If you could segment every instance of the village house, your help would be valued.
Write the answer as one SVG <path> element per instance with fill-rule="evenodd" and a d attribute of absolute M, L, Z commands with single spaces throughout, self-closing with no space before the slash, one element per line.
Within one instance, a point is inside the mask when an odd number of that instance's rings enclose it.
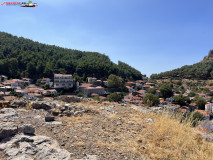
<path fill-rule="evenodd" d="M 208 102 L 210 102 L 212 98 L 209 96 L 205 96 L 204 99 Z"/>
<path fill-rule="evenodd" d="M 97 78 L 93 77 L 87 77 L 88 84 L 89 83 L 95 83 L 97 80 Z"/>
<path fill-rule="evenodd" d="M 206 86 L 207 89 L 212 90 L 213 90 L 213 86 Z"/>
<path fill-rule="evenodd" d="M 209 111 L 213 112 L 213 103 L 207 103 L 205 106 L 205 111 Z"/>
<path fill-rule="evenodd" d="M 103 83 L 106 87 L 108 83 L 108 81 L 103 81 Z"/>
<path fill-rule="evenodd" d="M 157 89 L 155 95 L 159 96 L 161 92 L 158 90 Z"/>
<path fill-rule="evenodd" d="M 6 101 L 11 101 L 16 99 L 16 97 L 14 96 L 5 96 L 2 98 Z"/>
<path fill-rule="evenodd" d="M 210 119 L 210 115 L 211 111 L 197 110 L 194 111 L 201 113 L 204 117 L 205 120 L 209 120 Z"/>
<path fill-rule="evenodd" d="M 195 111 L 193 110 L 198 109 L 198 107 L 196 103 L 190 103 L 189 105 L 190 111 Z"/>
<path fill-rule="evenodd" d="M 50 84 L 51 80 L 50 78 L 42 78 L 40 83 L 43 84 Z"/>
<path fill-rule="evenodd" d="M 30 99 L 42 98 L 42 95 L 37 93 L 28 93 L 28 95 L 26 97 Z"/>
<path fill-rule="evenodd" d="M 73 88 L 73 84 L 74 84 L 73 80 L 73 76 L 68 74 L 54 74 L 54 87 L 55 89 L 62 88 Z"/>
<path fill-rule="evenodd" d="M 153 86 L 154 88 L 155 84 L 153 83 L 147 82 L 146 85 Z"/>
<path fill-rule="evenodd" d="M 4 81 L 8 80 L 8 77 L 4 75 L 0 75 L 0 82 L 4 82 Z"/>
<path fill-rule="evenodd" d="M 133 87 L 127 86 L 125 87 L 127 88 L 129 93 L 131 93 L 135 92 L 135 89 Z"/>
<path fill-rule="evenodd" d="M 143 85 L 142 88 L 145 90 L 147 90 L 152 87 L 149 85 Z"/>
<path fill-rule="evenodd" d="M 138 104 L 138 105 L 143 103 L 142 98 L 138 96 L 135 96 L 131 93 L 125 96 L 124 97 L 123 101 L 122 99 L 123 103 L 130 104 Z"/>
<path fill-rule="evenodd" d="M 23 83 L 27 83 L 29 86 L 32 82 L 32 79 L 28 78 L 23 78 L 21 79 L 25 82 Z"/>
<path fill-rule="evenodd" d="M 136 83 L 134 82 L 126 82 L 125 85 L 125 87 L 129 86 L 130 87 L 135 87 L 136 85 Z"/>
<path fill-rule="evenodd" d="M 94 93 L 100 95 L 104 95 L 105 92 L 103 87 L 94 85 L 95 84 L 93 84 L 84 83 L 79 86 L 79 91 L 83 93 L 85 97 L 86 96 L 92 96 L 90 95 Z"/>
<path fill-rule="evenodd" d="M 57 93 L 58 92 L 54 89 L 50 89 L 48 90 L 43 90 L 42 93 L 44 95 L 54 94 L 55 96 Z"/>
<path fill-rule="evenodd" d="M 102 82 L 101 80 L 96 80 L 98 81 L 94 82 L 95 85 L 99 86 L 103 83 Z"/>
<path fill-rule="evenodd" d="M 137 80 L 136 83 L 143 85 L 146 83 L 142 80 Z"/>

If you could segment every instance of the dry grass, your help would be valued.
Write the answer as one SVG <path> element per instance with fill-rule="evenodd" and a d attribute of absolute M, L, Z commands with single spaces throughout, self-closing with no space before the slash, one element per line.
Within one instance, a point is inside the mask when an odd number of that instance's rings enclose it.
<path fill-rule="evenodd" d="M 25 108 L 27 110 L 32 110 L 34 108 L 28 103 Z"/>
<path fill-rule="evenodd" d="M 74 146 L 79 147 L 84 147 L 85 145 L 86 144 L 82 141 L 78 141 L 80 142 L 76 142 L 75 141 Z"/>
<path fill-rule="evenodd" d="M 146 155 L 152 159 L 170 159 L 179 160 L 183 159 L 183 160 L 187 159 L 200 160 L 213 160 L 213 144 L 205 141 L 201 136 L 194 132 L 192 130 L 190 126 L 186 124 L 180 124 L 178 120 L 172 118 L 165 115 L 159 115 L 151 114 L 147 116 L 150 117 L 156 122 L 148 126 L 144 132 L 138 133 L 138 137 L 142 137 L 137 139 L 137 153 Z"/>
<path fill-rule="evenodd" d="M 122 140 L 118 142 L 111 142 L 110 144 L 98 142 L 100 146 L 105 146 L 111 148 L 119 148 L 123 153 L 130 154 L 130 153 L 142 158 L 149 159 L 166 160 L 164 159 L 179 160 L 213 160 L 213 143 L 208 142 L 205 140 L 198 134 L 192 131 L 192 128 L 187 124 L 180 124 L 178 120 L 170 117 L 164 114 L 160 115 L 157 115 L 153 113 L 148 114 L 144 115 L 139 113 L 135 114 L 130 114 L 126 120 L 126 124 L 136 124 L 129 129 L 133 132 L 124 132 L 117 135 L 117 137 Z M 147 122 L 146 118 L 151 118 L 154 120 L 154 124 Z M 115 114 L 108 117 L 111 118 L 116 118 Z M 141 130 L 137 130 L 137 126 L 140 126 Z M 137 136 L 132 136 L 134 132 Z"/>

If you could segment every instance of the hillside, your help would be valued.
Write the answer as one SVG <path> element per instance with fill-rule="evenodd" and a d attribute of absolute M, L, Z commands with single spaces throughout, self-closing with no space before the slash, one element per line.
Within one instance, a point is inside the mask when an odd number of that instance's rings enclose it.
<path fill-rule="evenodd" d="M 176 79 L 184 79 L 182 78 L 191 79 L 199 79 L 203 80 L 210 79 L 213 77 L 213 50 L 210 50 L 208 56 L 204 57 L 204 58 L 201 62 L 191 65 L 186 65 L 180 68 L 172 70 L 172 71 L 163 72 L 159 74 L 153 74 L 151 75 L 151 79 L 165 79 L 169 78 Z"/>
<path fill-rule="evenodd" d="M 86 52 L 82 51 L 63 48 L 52 45 L 48 45 L 44 44 L 20 37 L 14 36 L 8 33 L 0 32 L 0 74 L 6 75 L 10 78 L 29 77 L 35 80 L 39 78 L 46 77 L 52 77 L 54 73 L 61 73 L 74 74 L 80 76 L 84 78 L 88 76 L 94 76 L 98 78 L 107 78 L 111 74 L 115 74 L 120 76 L 126 79 L 132 79 L 134 80 L 141 79 L 142 76 L 140 72 L 127 64 L 119 61 L 118 64 L 113 63 L 108 56 L 95 52 Z"/>
<path fill-rule="evenodd" d="M 152 112 L 148 109 L 143 108 L 132 105 L 122 105 L 107 102 L 101 103 L 93 101 L 83 102 L 64 102 L 55 100 L 53 101 L 42 101 L 24 102 L 26 106 L 23 105 L 23 101 L 17 100 L 11 103 L 20 108 L 0 108 L 0 119 L 1 121 L 0 130 L 6 131 L 9 129 L 14 132 L 11 137 L 11 132 L 0 132 L 0 141 L 2 135 L 5 139 L 0 142 L 0 160 L 13 159 L 30 159 L 73 160 L 110 160 L 115 159 L 122 160 L 126 159 L 135 160 L 163 160 L 167 159 L 176 160 L 212 160 L 213 152 L 213 143 L 209 140 L 205 140 L 204 137 L 196 132 L 188 125 L 184 123 L 181 124 L 179 120 L 164 114 L 157 114 Z M 47 116 L 46 112 L 58 113 L 54 121 L 45 120 Z M 24 132 L 34 132 L 31 135 L 18 132 L 16 128 L 25 128 Z M 46 110 L 43 109 L 45 105 Z"/>

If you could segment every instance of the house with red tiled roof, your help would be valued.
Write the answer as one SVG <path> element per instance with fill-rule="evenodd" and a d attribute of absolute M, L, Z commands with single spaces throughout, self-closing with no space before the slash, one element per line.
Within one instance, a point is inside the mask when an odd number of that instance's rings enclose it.
<path fill-rule="evenodd" d="M 211 111 L 197 110 L 194 111 L 201 113 L 207 121 L 208 120 L 210 119 L 210 115 Z"/>
<path fill-rule="evenodd" d="M 44 95 L 54 94 L 54 95 L 58 93 L 55 89 L 51 89 L 47 90 L 43 90 L 42 93 Z"/>
<path fill-rule="evenodd" d="M 41 80 L 41 84 L 50 84 L 51 80 L 50 78 L 42 78 Z"/>
<path fill-rule="evenodd" d="M 4 75 L 0 75 L 0 82 L 4 82 L 4 81 L 8 80 L 8 77 Z"/>
<path fill-rule="evenodd" d="M 125 87 L 127 88 L 129 93 L 131 93 L 135 92 L 135 89 L 133 87 L 127 86 Z"/>
<path fill-rule="evenodd" d="M 152 87 L 149 85 L 143 85 L 142 88 L 145 90 L 147 90 Z"/>
<path fill-rule="evenodd" d="M 205 96 L 204 99 L 208 102 L 210 102 L 212 98 L 213 97 L 207 96 Z"/>
<path fill-rule="evenodd" d="M 125 103 L 130 104 L 130 103 L 133 104 L 142 104 L 143 102 L 142 98 L 139 96 L 135 96 L 131 93 L 129 94 L 123 97 L 125 98 L 122 100 L 124 104 Z"/>
<path fill-rule="evenodd" d="M 15 99 L 17 97 L 13 96 L 5 96 L 2 98 L 6 101 L 11 101 Z"/>
<path fill-rule="evenodd" d="M 104 95 L 105 91 L 103 87 L 94 85 L 95 84 L 84 83 L 79 86 L 79 91 L 83 93 L 85 97 L 86 96 L 92 96 L 90 95 L 94 93 L 100 95 Z"/>

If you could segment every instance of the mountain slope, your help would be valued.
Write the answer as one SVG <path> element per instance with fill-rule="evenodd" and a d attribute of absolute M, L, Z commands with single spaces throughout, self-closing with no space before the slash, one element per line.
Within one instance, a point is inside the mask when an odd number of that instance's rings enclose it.
<path fill-rule="evenodd" d="M 172 71 L 163 72 L 159 74 L 153 74 L 151 75 L 151 79 L 158 79 L 171 78 L 175 79 L 182 78 L 197 79 L 201 79 L 205 80 L 211 78 L 212 78 L 213 74 L 213 51 L 211 50 L 210 49 L 209 55 L 204 58 L 204 60 L 198 63 L 191 65 L 186 65 L 180 68 L 172 70 Z"/>
<path fill-rule="evenodd" d="M 114 63 L 110 60 L 108 56 L 95 52 L 86 52 L 82 51 L 63 48 L 52 45 L 48 45 L 37 42 L 21 37 L 17 37 L 10 34 L 4 32 L 0 32 L 0 74 L 4 74 L 12 78 L 27 77 L 32 78 L 35 80 L 39 78 L 46 77 L 52 77 L 54 73 L 63 73 L 74 74 L 82 77 L 93 76 L 100 78 L 107 78 L 111 74 L 115 74 L 120 76 L 126 79 L 141 79 L 142 76 L 140 72 L 127 64 L 119 61 L 118 65 Z"/>

